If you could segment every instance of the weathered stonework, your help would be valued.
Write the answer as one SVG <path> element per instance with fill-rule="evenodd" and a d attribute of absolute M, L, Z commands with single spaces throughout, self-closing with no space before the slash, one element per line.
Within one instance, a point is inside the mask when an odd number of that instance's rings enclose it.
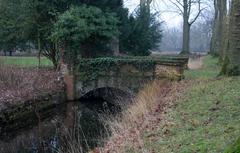
<path fill-rule="evenodd" d="M 181 80 L 184 76 L 183 71 L 184 73 L 184 71 L 183 67 L 177 66 L 172 66 L 160 65 L 156 65 L 155 71 L 156 75 L 156 77 L 163 78 L 168 78 L 174 80 Z"/>
<path fill-rule="evenodd" d="M 71 82 L 74 86 L 74 99 L 78 99 L 80 98 L 89 92 L 93 91 L 100 88 L 113 88 L 118 89 L 132 93 L 136 93 L 140 89 L 147 83 L 156 79 L 161 79 L 180 80 L 184 78 L 184 68 L 188 61 L 188 58 L 184 57 L 183 58 L 177 57 L 179 58 L 175 58 L 153 59 L 149 60 L 149 66 L 148 61 L 143 58 L 139 59 L 133 59 L 133 61 L 130 59 L 123 60 L 125 59 L 105 59 L 101 63 L 101 59 L 97 59 L 95 64 L 94 60 L 85 60 L 81 66 L 76 66 L 75 70 L 72 75 L 74 76 L 74 80 Z M 105 71 L 98 72 L 93 78 L 92 73 L 96 73 L 93 71 L 86 73 L 87 69 L 91 69 L 91 63 L 93 66 L 98 66 Z M 85 62 L 90 64 L 86 64 L 86 67 L 84 67 Z M 143 68 L 141 68 L 141 63 L 142 65 Z M 88 76 L 88 74 L 92 76 Z M 143 65 L 146 64 L 147 66 Z"/>

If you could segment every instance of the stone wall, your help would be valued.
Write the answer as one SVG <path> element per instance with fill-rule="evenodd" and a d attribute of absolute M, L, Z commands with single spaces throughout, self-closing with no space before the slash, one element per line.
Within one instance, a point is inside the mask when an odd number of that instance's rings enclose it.
<path fill-rule="evenodd" d="M 188 61 L 188 58 L 184 57 L 176 57 L 166 58 L 168 57 L 160 58 L 145 58 L 109 58 L 87 59 L 89 60 L 84 59 L 78 63 L 74 70 L 72 74 L 74 77 L 72 84 L 74 84 L 74 99 L 79 99 L 87 93 L 93 90 L 106 87 L 119 89 L 131 93 L 135 93 L 138 91 L 148 83 L 156 79 L 161 79 L 180 80 L 184 78 L 184 68 Z"/>

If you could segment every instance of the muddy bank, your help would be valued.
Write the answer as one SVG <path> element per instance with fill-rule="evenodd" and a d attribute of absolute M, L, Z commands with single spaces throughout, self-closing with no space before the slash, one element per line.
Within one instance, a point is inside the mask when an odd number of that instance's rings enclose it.
<path fill-rule="evenodd" d="M 21 129 L 21 128 L 32 125 L 32 124 L 38 120 L 38 116 L 42 115 L 42 118 L 51 116 L 52 109 L 56 108 L 59 104 L 63 104 L 66 100 L 66 97 L 64 92 L 57 92 L 59 93 L 51 94 L 50 96 L 50 94 L 36 98 L 37 99 L 28 100 L 19 102 L 14 105 L 11 106 L 0 110 L 0 137 L 4 135 L 5 132 L 9 132 Z"/>
<path fill-rule="evenodd" d="M 6 131 L 11 131 L 26 126 L 37 119 L 37 113 L 44 113 L 47 115 L 49 109 L 56 107 L 59 104 L 65 102 L 66 98 L 65 93 L 65 86 L 62 78 L 59 72 L 52 69 L 46 68 L 40 68 L 42 69 L 34 68 L 25 68 L 13 66 L 0 65 L 0 136 Z"/>

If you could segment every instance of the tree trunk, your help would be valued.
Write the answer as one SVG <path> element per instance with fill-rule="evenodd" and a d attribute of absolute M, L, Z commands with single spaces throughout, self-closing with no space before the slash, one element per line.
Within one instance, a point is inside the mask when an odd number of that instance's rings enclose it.
<path fill-rule="evenodd" d="M 14 51 L 10 50 L 9 52 L 9 56 L 12 56 L 12 52 Z"/>
<path fill-rule="evenodd" d="M 184 22 L 183 33 L 183 45 L 181 54 L 186 54 L 186 55 L 190 54 L 190 25 L 187 23 L 189 22 L 185 23 Z"/>
<path fill-rule="evenodd" d="M 226 13 L 226 15 L 223 20 L 223 26 L 222 24 L 223 28 L 223 29 L 222 33 L 223 31 L 221 43 L 220 53 L 219 56 L 220 54 L 219 59 L 220 63 L 223 63 L 224 61 L 224 59 L 226 55 L 226 53 L 228 49 L 229 32 L 229 17 Z"/>
<path fill-rule="evenodd" d="M 190 26 L 188 19 L 189 21 L 189 17 L 188 6 L 189 8 L 188 3 L 188 1 L 186 0 L 184 0 L 184 4 L 183 9 L 184 7 L 183 18 L 183 39 L 182 50 L 181 54 L 190 54 L 190 28 L 191 24 Z"/>
<path fill-rule="evenodd" d="M 214 0 L 215 15 L 214 18 L 213 33 L 212 39 L 211 42 L 210 54 L 216 56 L 217 56 L 218 52 L 217 54 L 217 44 L 218 40 L 216 39 L 220 38 L 218 36 L 218 25 L 219 21 L 218 19 L 219 15 L 218 2 L 220 0 Z"/>
<path fill-rule="evenodd" d="M 238 0 L 232 0 L 231 12 L 230 16 L 229 35 L 228 49 L 226 53 L 226 56 L 224 65 L 226 66 L 224 74 L 225 73 L 226 75 L 233 76 L 240 75 L 240 1 Z"/>
<path fill-rule="evenodd" d="M 227 1 L 225 0 L 221 0 L 221 3 L 219 7 L 220 7 L 219 16 L 219 20 L 220 24 L 219 26 L 219 30 L 220 36 L 219 34 L 220 40 L 219 49 L 220 61 L 222 61 L 222 57 L 224 57 L 224 55 L 225 49 L 224 51 L 225 45 L 225 40 L 227 37 L 226 33 L 227 27 L 226 22 L 225 24 L 227 17 L 226 18 L 227 14 Z"/>
<path fill-rule="evenodd" d="M 224 32 L 225 20 L 227 12 L 227 5 L 226 0 L 214 0 L 215 14 L 214 24 L 213 31 L 213 35 L 211 44 L 211 48 L 210 52 L 212 55 L 219 56 L 220 54 L 220 58 L 223 54 L 224 50 L 223 51 L 224 45 Z"/>
<path fill-rule="evenodd" d="M 41 45 L 40 34 L 38 30 L 38 39 L 37 37 L 38 43 L 38 66 L 40 69 L 41 63 Z"/>
<path fill-rule="evenodd" d="M 227 32 L 224 30 L 227 30 L 227 26 L 225 22 L 226 21 L 227 11 L 227 4 L 226 0 L 217 0 L 219 1 L 218 4 L 219 13 L 218 22 L 219 22 L 217 26 L 218 32 L 217 30 L 218 34 L 218 39 L 216 51 L 218 56 L 219 56 L 220 62 L 222 62 L 224 57 L 224 53 L 226 48 L 225 49 L 226 44 L 225 46 L 225 40 L 227 36 L 228 35 L 224 32 Z"/>

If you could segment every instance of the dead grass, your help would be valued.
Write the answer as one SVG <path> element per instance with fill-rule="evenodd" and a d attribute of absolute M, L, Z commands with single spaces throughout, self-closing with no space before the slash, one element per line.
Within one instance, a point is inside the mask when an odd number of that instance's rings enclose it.
<path fill-rule="evenodd" d="M 51 94 L 51 93 L 60 91 L 63 89 L 63 85 L 60 78 L 59 79 L 59 75 L 56 71 L 49 69 L 25 68 L 13 66 L 7 66 L 0 63 L 0 110 L 5 108 L 9 106 L 11 106 L 26 100 L 33 99 L 46 94 Z"/>
<path fill-rule="evenodd" d="M 215 78 L 219 72 L 216 58 L 206 56 L 203 60 L 203 67 L 200 69 L 188 71 L 187 76 L 188 79 L 179 83 L 171 83 L 162 87 L 158 86 L 154 83 L 148 86 L 141 92 L 133 105 L 123 116 L 122 120 L 112 122 L 113 135 L 104 148 L 95 152 L 112 153 L 183 153 L 190 152 L 195 153 L 200 152 L 204 153 L 235 152 L 239 150 L 239 94 L 239 77 L 228 78 L 224 77 L 219 78 Z M 227 151 L 224 150 L 230 145 Z"/>
<path fill-rule="evenodd" d="M 167 108 L 173 105 L 177 98 L 179 98 L 179 92 L 182 88 L 184 84 L 172 83 L 164 81 L 156 81 L 151 84 L 147 85 L 138 95 L 134 101 L 130 108 L 123 112 L 121 119 L 116 120 L 112 121 L 108 121 L 110 124 L 112 135 L 105 147 L 100 149 L 94 152 L 113 153 L 140 152 L 151 152 L 151 150 L 146 150 L 146 147 L 144 147 L 144 141 L 142 138 L 142 134 L 146 131 L 150 131 L 157 127 L 157 125 L 162 121 L 164 113 L 165 113 Z"/>

